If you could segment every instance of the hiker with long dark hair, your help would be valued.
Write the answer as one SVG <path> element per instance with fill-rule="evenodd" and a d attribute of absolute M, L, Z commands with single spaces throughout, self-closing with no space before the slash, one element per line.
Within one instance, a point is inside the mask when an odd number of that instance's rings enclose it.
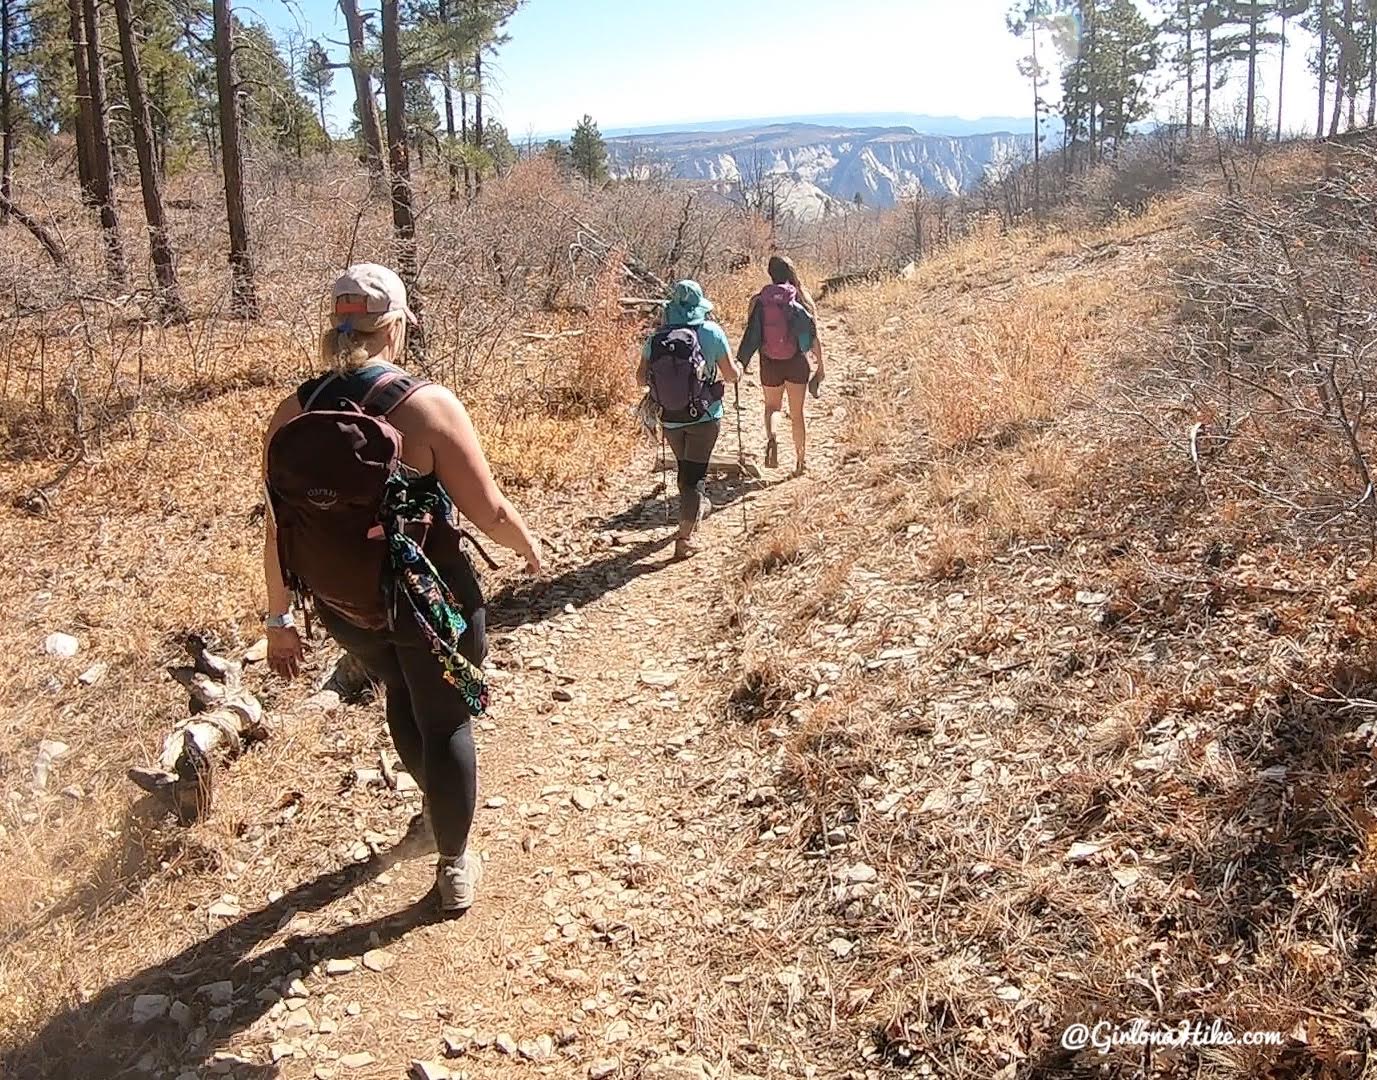
<path fill-rule="evenodd" d="M 676 458 L 679 499 L 679 524 L 674 557 L 681 560 L 695 553 L 692 537 L 708 505 L 704 487 L 712 452 L 720 432 L 725 382 L 737 382 L 742 370 L 732 358 L 728 338 L 719 324 L 707 318 L 714 308 L 697 282 L 683 279 L 674 286 L 664 312 L 662 326 L 645 342 L 637 371 L 638 383 L 648 388 L 650 399 L 658 409 L 660 426 Z"/>
<path fill-rule="evenodd" d="M 745 331 L 736 357 L 744 370 L 758 351 L 761 358 L 761 380 L 764 397 L 764 420 L 766 432 L 765 465 L 772 468 L 778 466 L 778 449 L 774 423 L 787 394 L 796 460 L 794 476 L 802 475 L 806 467 L 806 425 L 804 415 L 805 390 L 817 397 L 824 374 L 823 350 L 817 328 L 815 303 L 802 284 L 790 259 L 777 255 L 770 258 L 767 269 L 771 281 L 751 301 Z"/>
<path fill-rule="evenodd" d="M 310 596 L 322 625 L 386 690 L 386 718 L 398 755 L 424 793 L 424 811 L 412 829 L 430 827 L 438 854 L 436 888 L 442 911 L 459 912 L 471 907 L 482 872 L 481 859 L 466 852 L 478 791 L 471 718 L 486 709 L 484 603 L 480 584 L 464 549 L 456 509 L 492 540 L 520 554 L 532 575 L 543 569 L 539 543 L 495 483 L 467 411 L 450 390 L 404 373 L 396 364 L 404 355 L 410 312 L 403 283 L 393 271 L 374 263 L 351 265 L 334 283 L 332 316 L 320 344 L 325 373 L 304 383 L 277 407 L 265 434 L 264 471 L 269 506 L 263 559 L 268 599 L 268 662 L 276 673 L 288 679 L 298 673 L 305 645 L 291 614 L 293 596 Z"/>

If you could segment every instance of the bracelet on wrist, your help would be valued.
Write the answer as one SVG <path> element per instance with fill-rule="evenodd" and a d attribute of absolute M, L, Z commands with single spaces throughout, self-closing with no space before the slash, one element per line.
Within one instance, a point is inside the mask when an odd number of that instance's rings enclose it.
<path fill-rule="evenodd" d="M 293 614 L 290 611 L 280 615 L 269 615 L 265 620 L 265 627 L 268 629 L 290 629 L 296 626 Z"/>

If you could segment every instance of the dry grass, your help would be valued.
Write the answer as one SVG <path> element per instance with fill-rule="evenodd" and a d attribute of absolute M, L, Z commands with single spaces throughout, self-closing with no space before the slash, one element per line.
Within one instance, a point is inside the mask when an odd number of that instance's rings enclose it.
<path fill-rule="evenodd" d="M 753 906 L 750 923 L 703 965 L 702 982 L 740 977 L 697 1007 L 702 1028 L 725 1036 L 749 1021 L 753 1038 L 731 1054 L 734 1068 L 755 1073 L 784 1058 L 879 1075 L 895 1068 L 950 1078 L 1368 1076 L 1373 877 L 1369 702 L 1375 698 L 1367 583 L 1337 550 L 1296 552 L 1246 506 L 1200 500 L 1179 453 L 1150 452 L 1141 417 L 1159 415 L 1145 396 L 1120 406 L 1173 308 L 1162 270 L 1201 202 L 1189 195 L 1102 230 L 979 236 L 928 264 L 916 281 L 853 290 L 840 302 L 850 345 L 873 374 L 848 403 L 846 471 L 800 514 L 819 551 L 755 580 L 738 607 L 744 671 L 762 654 L 790 670 L 799 687 L 792 708 L 723 751 L 759 795 L 723 800 L 724 834 L 749 837 L 726 874 Z M 1280 1030 L 1282 1046 L 1068 1054 L 1058 1040 L 1068 1022 L 1142 1018 L 1154 1026 L 1218 1019 L 1227 1030 Z M 1306 154 L 1263 162 L 1257 181 L 1282 191 L 1304 180 Z M 756 541 L 767 554 L 784 542 L 773 524 Z M 830 574 L 824 602 L 810 594 Z M 740 696 L 740 677 L 721 696 Z"/>

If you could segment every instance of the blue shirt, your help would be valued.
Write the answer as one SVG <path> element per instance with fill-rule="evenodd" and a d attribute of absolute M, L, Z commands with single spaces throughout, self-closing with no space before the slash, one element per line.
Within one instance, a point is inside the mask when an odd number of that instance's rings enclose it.
<path fill-rule="evenodd" d="M 720 365 L 728 362 L 731 354 L 729 341 L 725 332 L 716 322 L 705 321 L 691 327 L 696 333 L 706 366 L 711 371 L 716 369 L 720 376 Z M 722 419 L 724 415 L 724 403 L 720 399 L 711 404 L 707 414 L 697 420 L 680 423 L 662 422 L 663 428 L 674 429 Z M 642 350 L 642 359 L 648 361 L 650 357 L 650 341 L 646 340 Z"/>

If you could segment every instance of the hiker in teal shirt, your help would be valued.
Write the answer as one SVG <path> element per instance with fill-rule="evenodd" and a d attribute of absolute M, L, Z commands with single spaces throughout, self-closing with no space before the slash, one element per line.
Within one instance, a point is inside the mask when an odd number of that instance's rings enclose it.
<path fill-rule="evenodd" d="M 722 395 L 717 394 L 701 417 L 685 420 L 661 420 L 661 426 L 678 464 L 678 487 L 680 495 L 679 534 L 676 540 L 675 557 L 681 560 L 695 553 L 691 538 L 706 509 L 705 480 L 713 448 L 717 440 L 724 411 Z M 648 385 L 652 348 L 656 340 L 666 329 L 689 328 L 696 336 L 709 379 L 734 383 L 740 378 L 741 368 L 732 355 L 727 335 L 719 324 L 707 318 L 713 308 L 698 282 L 683 279 L 674 286 L 665 310 L 661 327 L 644 344 L 637 373 L 638 383 Z"/>

